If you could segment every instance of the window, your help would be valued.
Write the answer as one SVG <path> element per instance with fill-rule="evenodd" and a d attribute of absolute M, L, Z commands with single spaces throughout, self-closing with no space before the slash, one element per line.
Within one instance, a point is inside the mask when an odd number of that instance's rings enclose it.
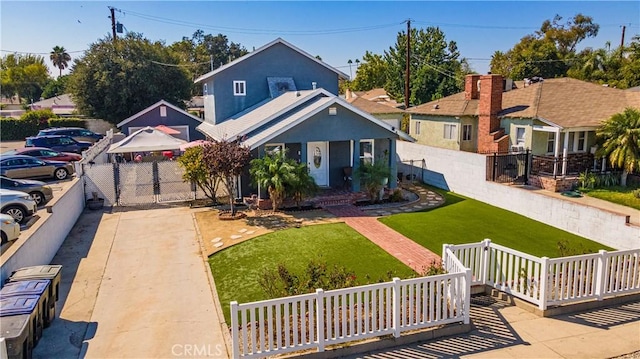
<path fill-rule="evenodd" d="M 554 153 L 555 151 L 555 132 L 548 132 L 547 147 L 547 153 Z"/>
<path fill-rule="evenodd" d="M 374 145 L 373 140 L 361 140 L 360 143 L 360 150 L 359 155 L 361 164 L 367 163 L 369 164 L 373 163 L 374 149 Z"/>
<path fill-rule="evenodd" d="M 524 146 L 525 142 L 526 128 L 524 127 L 517 127 L 516 130 L 516 144 Z"/>
<path fill-rule="evenodd" d="M 567 151 L 570 152 L 574 152 L 574 146 L 575 134 L 574 132 L 570 132 L 568 135 L 568 142 Z"/>
<path fill-rule="evenodd" d="M 451 139 L 456 140 L 458 136 L 457 133 L 457 125 L 453 124 L 445 124 L 444 127 L 444 133 L 443 137 L 446 139 Z"/>
<path fill-rule="evenodd" d="M 284 154 L 284 144 L 280 143 L 276 144 L 266 144 L 265 147 L 265 153 L 269 155 L 280 154 Z"/>
<path fill-rule="evenodd" d="M 246 81 L 233 81 L 234 95 L 235 96 L 245 96 L 246 94 Z"/>
<path fill-rule="evenodd" d="M 334 116 L 338 115 L 337 114 L 337 108 L 335 107 L 330 107 L 329 110 L 329 115 Z"/>
<path fill-rule="evenodd" d="M 577 146 L 576 150 L 582 152 L 586 151 L 585 150 L 585 147 L 586 131 L 580 131 L 579 133 L 578 131 L 577 142 Z"/>
<path fill-rule="evenodd" d="M 208 95 L 208 87 L 206 83 L 203 86 L 203 95 L 206 95 L 204 96 Z"/>
<path fill-rule="evenodd" d="M 464 125 L 463 126 L 463 141 L 471 141 L 472 137 L 472 125 L 470 124 L 466 124 Z"/>
<path fill-rule="evenodd" d="M 160 106 L 160 117 L 167 117 L 167 110 L 166 106 Z"/>
<path fill-rule="evenodd" d="M 420 121 L 416 121 L 415 124 L 415 131 L 414 131 L 416 135 L 419 135 L 420 133 L 421 122 Z"/>

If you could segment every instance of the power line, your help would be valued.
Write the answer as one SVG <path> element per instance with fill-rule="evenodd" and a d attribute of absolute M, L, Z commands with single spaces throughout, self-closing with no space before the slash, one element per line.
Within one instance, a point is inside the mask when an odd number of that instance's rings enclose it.
<path fill-rule="evenodd" d="M 183 64 L 174 64 L 164 63 L 152 60 L 150 60 L 150 62 L 156 64 L 165 66 L 178 67 L 192 67 L 199 66 L 204 64 L 208 64 L 210 63 L 209 61 L 197 63 Z"/>
<path fill-rule="evenodd" d="M 1 52 L 12 53 L 18 54 L 35 55 L 49 55 L 52 53 L 50 52 L 45 52 L 47 53 L 39 52 L 26 52 L 22 51 L 6 50 L 2 49 Z M 74 51 L 64 51 L 69 54 L 74 53 L 86 52 L 85 51 L 87 50 L 78 50 Z"/>

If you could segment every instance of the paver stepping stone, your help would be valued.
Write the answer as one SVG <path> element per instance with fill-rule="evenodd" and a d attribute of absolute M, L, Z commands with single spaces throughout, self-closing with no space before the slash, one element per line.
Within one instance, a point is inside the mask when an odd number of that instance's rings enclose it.
<path fill-rule="evenodd" d="M 256 232 L 253 230 L 252 230 L 250 231 L 245 232 L 245 234 L 250 235 Z"/>
<path fill-rule="evenodd" d="M 239 233 L 243 233 L 247 232 L 247 229 L 243 229 L 245 228 L 238 230 Z"/>
<path fill-rule="evenodd" d="M 242 235 L 231 235 L 230 238 L 233 239 L 238 239 L 242 237 Z"/>
<path fill-rule="evenodd" d="M 214 246 L 214 247 L 218 248 L 224 245 L 222 242 L 217 242 L 219 243 L 215 243 Z"/>
<path fill-rule="evenodd" d="M 213 239 L 212 238 L 211 242 L 219 242 L 223 239 L 221 237 L 217 237 Z"/>

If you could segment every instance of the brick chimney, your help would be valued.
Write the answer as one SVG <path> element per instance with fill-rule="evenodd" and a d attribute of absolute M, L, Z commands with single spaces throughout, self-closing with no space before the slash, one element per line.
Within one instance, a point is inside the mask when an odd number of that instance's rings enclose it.
<path fill-rule="evenodd" d="M 500 152 L 508 150 L 508 137 L 500 126 L 500 121 L 497 114 L 502 110 L 503 81 L 503 77 L 500 75 L 489 74 L 480 76 L 480 83 L 478 113 L 478 153 L 485 153 Z"/>
<path fill-rule="evenodd" d="M 479 92 L 477 84 L 481 76 L 478 74 L 473 74 L 469 75 L 466 75 L 465 80 L 465 100 L 478 99 L 479 97 Z"/>

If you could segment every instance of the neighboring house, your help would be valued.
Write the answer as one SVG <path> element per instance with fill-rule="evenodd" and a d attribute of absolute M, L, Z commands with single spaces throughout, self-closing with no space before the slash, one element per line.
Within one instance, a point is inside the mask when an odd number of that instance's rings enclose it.
<path fill-rule="evenodd" d="M 57 96 L 32 103 L 30 106 L 32 110 L 45 109 L 51 109 L 53 113 L 59 116 L 64 117 L 76 116 L 75 113 L 76 108 L 75 104 L 71 98 L 70 94 L 62 94 L 64 95 Z"/>
<path fill-rule="evenodd" d="M 360 97 L 346 99 L 350 104 L 363 111 L 370 114 L 379 119 L 389 124 L 394 128 L 400 129 L 402 121 L 405 111 L 401 109 L 370 100 Z"/>
<path fill-rule="evenodd" d="M 202 96 L 193 96 L 189 101 L 185 101 L 185 103 L 187 108 L 187 112 L 193 114 L 202 119 L 204 119 L 204 97 Z"/>
<path fill-rule="evenodd" d="M 351 103 L 351 99 L 360 98 L 381 104 L 387 106 L 395 108 L 404 108 L 404 104 L 399 103 L 390 97 L 390 96 L 384 88 L 377 88 L 367 91 L 351 91 L 347 88 L 345 95 L 345 99 Z"/>
<path fill-rule="evenodd" d="M 125 135 L 131 135 L 136 131 L 148 126 L 155 127 L 161 125 L 180 132 L 172 135 L 188 142 L 199 139 L 205 139 L 205 136 L 195 129 L 202 123 L 202 119 L 187 112 L 163 100 L 161 100 L 117 124 L 117 126 Z"/>
<path fill-rule="evenodd" d="M 348 103 L 338 96 L 338 82 L 340 78 L 347 79 L 346 75 L 287 42 L 279 38 L 248 54 L 197 79 L 195 83 L 202 83 L 203 87 L 205 110 L 205 121 L 198 127 L 199 131 L 216 140 L 236 140 L 251 148 L 254 157 L 259 157 L 267 153 L 287 150 L 287 156 L 307 164 L 310 172 L 320 187 L 343 187 L 345 183 L 345 167 L 356 171 L 362 161 L 386 159 L 392 171 L 392 178 L 396 177 L 395 146 L 397 139 L 412 140 L 407 134 Z M 251 187 L 249 177 L 242 180 L 242 196 L 255 192 L 255 188 Z M 354 181 L 350 184 L 355 192 L 359 190 L 359 184 Z M 395 181 L 390 181 L 390 186 L 395 188 Z"/>
<path fill-rule="evenodd" d="M 604 121 L 628 107 L 640 108 L 640 93 L 607 87 L 569 78 L 546 79 L 536 83 L 526 83 L 513 90 L 510 80 L 505 80 L 499 75 L 467 75 L 465 79 L 465 91 L 409 109 L 411 116 L 409 133 L 419 143 L 432 146 L 481 153 L 521 152 L 528 149 L 535 155 L 549 157 L 547 172 L 557 175 L 566 175 L 585 165 L 593 164 L 593 147 L 596 142 L 595 130 Z M 510 90 L 503 91 L 506 82 Z M 562 161 L 564 153 L 568 161 Z"/>

